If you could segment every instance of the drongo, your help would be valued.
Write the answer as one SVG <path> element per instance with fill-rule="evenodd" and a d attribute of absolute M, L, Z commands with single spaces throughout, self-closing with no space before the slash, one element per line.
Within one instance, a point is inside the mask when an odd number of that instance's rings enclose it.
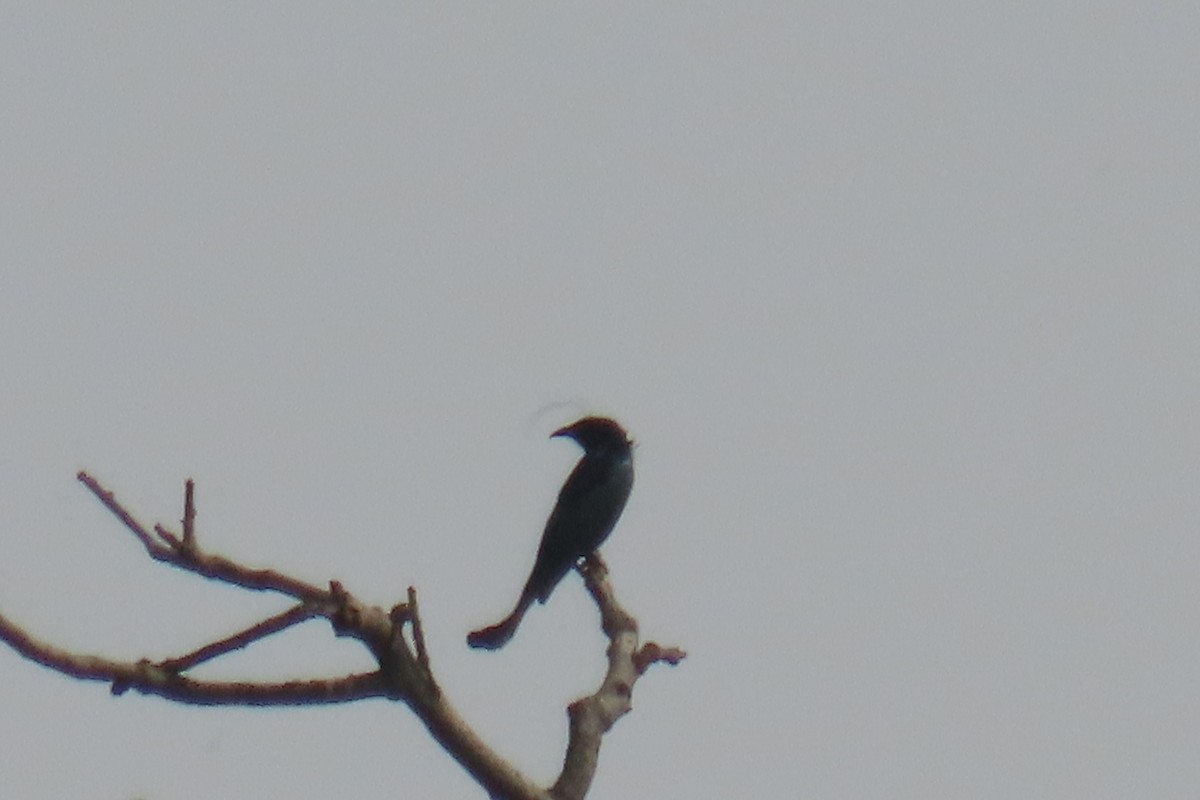
<path fill-rule="evenodd" d="M 466 639 L 471 648 L 498 649 L 511 639 L 524 614 L 535 600 L 543 604 L 568 571 L 583 557 L 592 553 L 609 536 L 624 508 L 633 484 L 632 442 L 619 424 L 609 418 L 588 416 L 556 431 L 550 437 L 570 437 L 583 448 L 584 454 L 565 482 L 546 524 L 531 573 L 512 612 L 499 623 L 470 633 Z"/>

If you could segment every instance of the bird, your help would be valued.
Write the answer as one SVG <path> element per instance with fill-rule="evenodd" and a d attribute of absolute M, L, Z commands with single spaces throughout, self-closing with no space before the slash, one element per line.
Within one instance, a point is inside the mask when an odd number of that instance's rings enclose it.
<path fill-rule="evenodd" d="M 500 622 L 468 634 L 467 642 L 471 647 L 492 650 L 502 647 L 511 639 L 523 617 L 535 600 L 544 604 L 568 571 L 584 557 L 594 552 L 612 532 L 626 504 L 633 485 L 632 441 L 619 423 L 607 417 L 587 416 L 552 433 L 550 438 L 570 438 L 583 448 L 583 455 L 562 486 L 555 505 L 547 520 L 532 570 L 513 611 Z"/>

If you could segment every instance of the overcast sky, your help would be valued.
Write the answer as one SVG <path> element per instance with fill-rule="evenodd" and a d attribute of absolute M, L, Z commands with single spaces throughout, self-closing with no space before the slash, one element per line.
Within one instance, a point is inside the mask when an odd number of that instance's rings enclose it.
<path fill-rule="evenodd" d="M 616 416 L 637 438 L 638 485 L 606 552 L 617 591 L 649 638 L 689 650 L 683 666 L 652 669 L 606 742 L 591 798 L 1196 798 L 1200 781 L 1200 54 L 1200 12 L 1193 3 L 803 3 L 347 5 L 215 3 L 183 8 L 170 4 L 5 4 L 0 41 L 0 610 L 62 647 L 126 659 L 174 656 L 287 607 L 286 601 L 215 586 L 155 564 L 73 478 L 86 467 L 149 523 L 179 519 L 184 478 L 195 477 L 202 545 L 321 584 L 334 577 L 366 601 L 389 606 L 417 586 L 436 675 L 466 718 L 535 780 L 552 781 L 562 760 L 568 701 L 595 688 L 605 662 L 594 609 L 573 575 L 498 654 L 468 650 L 463 634 L 507 611 L 527 573 L 548 509 L 578 450 L 546 434 L 588 411 Z M 0 649 L 0 797 L 36 800 L 482 796 L 403 707 L 385 702 L 293 710 L 193 709 L 64 679 Z M 315 622 L 201 674 L 230 677 L 327 675 L 371 667 L 365 655 Z"/>

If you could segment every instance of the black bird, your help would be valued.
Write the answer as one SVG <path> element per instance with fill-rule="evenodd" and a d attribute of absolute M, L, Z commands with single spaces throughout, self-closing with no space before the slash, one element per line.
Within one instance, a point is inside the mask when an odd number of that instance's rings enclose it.
<path fill-rule="evenodd" d="M 510 640 L 524 615 L 535 599 L 543 604 L 564 576 L 581 558 L 594 552 L 612 531 L 628 499 L 633 483 L 632 443 L 623 428 L 615 421 L 601 417 L 586 417 L 554 432 L 551 437 L 570 437 L 583 448 L 584 454 L 565 482 L 547 522 L 538 550 L 535 563 L 514 610 L 500 623 L 469 633 L 467 643 L 474 648 L 498 649 Z"/>

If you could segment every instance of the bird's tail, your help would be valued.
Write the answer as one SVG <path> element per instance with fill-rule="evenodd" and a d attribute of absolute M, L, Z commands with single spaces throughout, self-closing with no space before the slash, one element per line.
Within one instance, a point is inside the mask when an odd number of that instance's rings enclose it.
<path fill-rule="evenodd" d="M 534 599 L 532 594 L 524 592 L 515 609 L 504 619 L 497 624 L 468 633 L 467 640 L 468 645 L 474 648 L 493 650 L 501 648 L 511 639 L 523 617 Z"/>

